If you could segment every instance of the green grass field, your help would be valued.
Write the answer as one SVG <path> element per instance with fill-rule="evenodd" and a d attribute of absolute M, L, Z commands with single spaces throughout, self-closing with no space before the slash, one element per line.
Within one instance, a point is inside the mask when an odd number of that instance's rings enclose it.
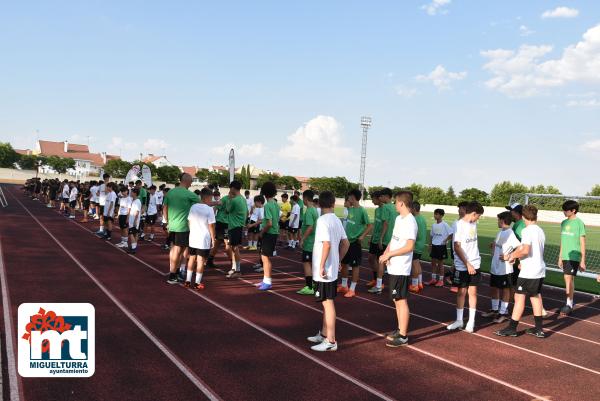
<path fill-rule="evenodd" d="M 479 247 L 482 258 L 481 270 L 485 272 L 489 272 L 491 264 L 491 254 L 490 244 L 495 238 L 498 231 L 496 218 L 484 217 L 480 219 L 478 226 Z M 557 267 L 558 254 L 560 245 L 560 225 L 553 223 L 540 223 L 540 227 L 544 230 L 546 236 L 545 253 L 545 261 L 549 267 Z M 594 272 L 600 273 L 600 227 L 586 227 L 587 251 L 587 271 Z M 576 290 L 596 294 L 600 294 L 600 285 L 594 279 L 581 277 L 576 277 L 575 282 L 575 286 Z M 547 271 L 545 282 L 553 286 L 564 287 L 562 274 L 554 271 Z M 434 221 L 432 212 L 423 212 L 422 215 L 426 218 L 429 229 Z M 453 221 L 458 218 L 458 214 L 446 214 L 445 221 L 451 225 Z M 343 207 L 336 207 L 336 213 L 339 217 L 343 216 Z M 367 210 L 371 221 L 374 217 L 374 208 L 368 208 Z M 423 256 L 423 260 L 430 261 L 429 254 L 427 250 Z M 368 244 L 369 238 L 367 238 L 363 247 L 368 249 Z M 453 262 L 449 258 L 445 263 L 449 265 Z"/>

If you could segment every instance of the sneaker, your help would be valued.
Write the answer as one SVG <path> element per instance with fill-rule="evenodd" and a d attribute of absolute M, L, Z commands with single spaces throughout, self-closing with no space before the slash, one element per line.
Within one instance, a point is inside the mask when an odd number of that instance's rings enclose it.
<path fill-rule="evenodd" d="M 467 323 L 466 327 L 465 325 L 464 331 L 465 331 L 469 333 L 473 333 L 474 331 L 474 324 L 471 324 Z"/>
<path fill-rule="evenodd" d="M 549 318 L 550 314 L 547 310 L 543 309 L 542 314 L 542 318 L 544 319 Z"/>
<path fill-rule="evenodd" d="M 376 284 L 376 280 L 374 279 L 370 281 L 365 285 L 368 287 L 374 287 Z"/>
<path fill-rule="evenodd" d="M 435 284 L 434 286 L 437 287 L 444 287 L 444 282 L 442 280 L 438 280 Z"/>
<path fill-rule="evenodd" d="M 378 287 L 374 286 L 368 290 L 368 293 L 375 294 L 382 294 L 383 288 L 384 287 Z"/>
<path fill-rule="evenodd" d="M 213 260 L 208 260 L 206 264 L 206 267 L 214 268 L 217 266 L 215 265 Z"/>
<path fill-rule="evenodd" d="M 262 291 L 266 291 L 271 290 L 272 286 L 272 284 L 267 284 L 263 282 L 258 286 L 258 290 Z"/>
<path fill-rule="evenodd" d="M 424 288 L 423 283 L 419 283 L 418 285 L 419 291 L 422 291 Z"/>
<path fill-rule="evenodd" d="M 456 287 L 452 286 L 450 289 L 451 292 L 453 293 L 457 293 L 458 291 L 458 287 Z"/>
<path fill-rule="evenodd" d="M 127 249 L 127 253 L 133 255 L 137 254 L 136 253 L 136 249 Z"/>
<path fill-rule="evenodd" d="M 338 293 L 343 294 L 347 293 L 349 289 L 347 289 L 349 288 L 341 285 L 338 285 L 337 290 Z"/>
<path fill-rule="evenodd" d="M 258 273 L 262 273 L 264 270 L 262 266 L 259 267 L 254 270 L 254 271 Z"/>
<path fill-rule="evenodd" d="M 314 295 L 314 291 L 312 287 L 306 286 L 303 287 L 303 288 L 298 291 L 297 290 L 297 294 L 304 295 Z"/>
<path fill-rule="evenodd" d="M 318 344 L 322 343 L 325 339 L 326 338 L 322 336 L 320 331 L 314 336 L 309 337 L 306 339 L 310 342 Z"/>
<path fill-rule="evenodd" d="M 507 313 L 503 314 L 501 314 L 499 313 L 493 321 L 495 323 L 502 323 L 509 320 L 509 317 Z"/>
<path fill-rule="evenodd" d="M 330 343 L 326 338 L 324 341 L 319 344 L 313 346 L 310 348 L 314 351 L 322 352 L 333 351 L 337 351 L 338 346 L 337 343 Z"/>
<path fill-rule="evenodd" d="M 250 251 L 257 251 L 258 249 L 257 247 L 251 246 L 252 247 L 248 247 L 247 250 Z"/>
<path fill-rule="evenodd" d="M 177 274 L 175 273 L 170 273 L 167 282 L 169 284 L 176 284 L 178 283 Z"/>
<path fill-rule="evenodd" d="M 534 327 L 533 327 L 526 329 L 526 334 L 532 335 L 539 338 L 545 338 L 545 333 L 543 330 L 539 330 Z"/>
<path fill-rule="evenodd" d="M 387 342 L 385 346 L 394 348 L 403 346 L 408 345 L 408 337 L 405 337 L 403 338 L 399 336 L 394 339 Z"/>
<path fill-rule="evenodd" d="M 356 296 L 356 295 L 355 291 L 351 290 L 348 290 L 344 295 L 345 298 L 351 298 Z"/>
<path fill-rule="evenodd" d="M 458 320 L 449 325 L 447 327 L 448 330 L 453 330 L 462 329 L 464 324 L 464 322 L 462 321 L 458 321 Z"/>
<path fill-rule="evenodd" d="M 205 288 L 204 284 L 202 283 L 198 283 L 200 284 L 195 284 L 194 286 L 194 290 L 199 291 L 204 290 Z"/>
<path fill-rule="evenodd" d="M 424 283 L 424 285 L 431 286 L 435 285 L 438 281 L 437 280 L 432 278 L 431 280 Z"/>
<path fill-rule="evenodd" d="M 572 307 L 569 306 L 565 304 L 560 310 L 560 315 L 563 316 L 567 316 L 571 314 L 572 312 Z"/>
<path fill-rule="evenodd" d="M 192 286 L 191 282 L 190 281 L 186 281 L 184 284 L 184 287 L 189 288 L 193 287 Z"/>
<path fill-rule="evenodd" d="M 71 219 L 75 219 L 75 216 L 74 215 L 70 215 L 69 218 Z"/>
<path fill-rule="evenodd" d="M 164 250 L 170 250 L 170 246 L 166 244 L 165 244 L 163 245 L 162 245 L 161 249 Z"/>
<path fill-rule="evenodd" d="M 420 291 L 420 289 L 418 285 L 414 286 L 413 285 L 409 285 L 409 289 L 408 287 L 409 292 L 414 293 L 419 293 Z"/>
<path fill-rule="evenodd" d="M 499 336 L 506 337 L 517 337 L 517 335 L 518 335 L 516 330 L 510 327 L 506 327 L 506 328 L 499 330 L 494 333 L 495 334 Z"/>
<path fill-rule="evenodd" d="M 240 272 L 233 270 L 233 273 L 231 270 L 226 277 L 231 279 L 236 278 L 240 278 L 242 276 Z"/>
<path fill-rule="evenodd" d="M 498 315 L 498 311 L 496 310 L 490 309 L 490 310 L 481 314 L 482 317 L 487 318 L 494 318 Z"/>
<path fill-rule="evenodd" d="M 399 330 L 397 329 L 387 334 L 386 337 L 387 340 L 392 341 L 399 337 L 400 335 Z"/>
<path fill-rule="evenodd" d="M 226 275 L 227 278 L 231 278 L 232 275 L 235 274 L 236 270 L 234 269 L 230 269 Z"/>

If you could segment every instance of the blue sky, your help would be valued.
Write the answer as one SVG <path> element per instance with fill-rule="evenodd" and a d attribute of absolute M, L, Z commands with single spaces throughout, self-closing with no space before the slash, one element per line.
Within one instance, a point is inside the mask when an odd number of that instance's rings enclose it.
<path fill-rule="evenodd" d="M 361 2 L 357 1 L 249 2 L 149 1 L 15 2 L 4 4 L 0 18 L 0 94 L 0 141 L 11 141 L 16 147 L 31 147 L 36 137 L 87 143 L 89 135 L 92 149 L 134 158 L 140 153 L 166 153 L 173 163 L 192 165 L 226 164 L 227 150 L 232 144 L 238 152 L 238 162 L 295 175 L 343 175 L 355 181 L 359 174 L 361 114 L 374 118 L 368 145 L 367 184 L 404 185 L 413 182 L 459 189 L 474 186 L 489 190 L 494 183 L 506 179 L 530 184 L 553 184 L 565 193 L 582 194 L 600 181 L 597 174 L 600 157 L 600 3 L 595 1 L 494 1 L 424 0 L 418 1 Z"/>

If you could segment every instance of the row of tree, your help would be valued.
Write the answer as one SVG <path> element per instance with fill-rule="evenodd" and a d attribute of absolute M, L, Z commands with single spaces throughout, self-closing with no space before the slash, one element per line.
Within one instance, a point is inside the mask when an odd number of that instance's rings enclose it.
<path fill-rule="evenodd" d="M 34 170 L 41 166 L 47 166 L 59 173 L 65 173 L 66 171 L 75 167 L 75 161 L 71 158 L 66 158 L 55 156 L 46 157 L 38 155 L 22 155 L 16 152 L 9 143 L 0 143 L 0 167 L 7 168 L 13 168 L 17 166 L 22 169 L 27 170 Z"/>

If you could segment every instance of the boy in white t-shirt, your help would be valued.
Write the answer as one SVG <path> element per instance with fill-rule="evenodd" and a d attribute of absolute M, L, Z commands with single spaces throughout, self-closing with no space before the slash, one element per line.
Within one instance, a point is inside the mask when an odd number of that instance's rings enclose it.
<path fill-rule="evenodd" d="M 397 329 L 386 336 L 387 341 L 386 345 L 390 347 L 397 347 L 409 344 L 407 334 L 410 313 L 407 301 L 413 258 L 413 253 L 418 232 L 418 226 L 415 218 L 411 212 L 413 197 L 412 193 L 408 191 L 400 191 L 395 196 L 395 207 L 400 216 L 396 217 L 391 240 L 383 254 L 379 259 L 382 264 L 386 264 L 389 276 L 389 284 L 390 298 L 394 301 L 397 319 Z"/>
<path fill-rule="evenodd" d="M 337 291 L 337 280 L 340 261 L 348 250 L 350 245 L 340 219 L 334 214 L 335 200 L 334 194 L 329 191 L 323 191 L 319 197 L 319 204 L 323 215 L 317 219 L 312 265 L 313 269 L 313 281 L 315 285 L 315 299 L 323 305 L 323 316 L 322 329 L 314 336 L 306 338 L 310 342 L 317 344 L 310 348 L 315 351 L 336 351 L 338 347 L 335 337 L 335 326 L 336 314 L 334 302 Z"/>
<path fill-rule="evenodd" d="M 136 254 L 137 245 L 137 241 L 139 230 L 141 216 L 142 206 L 141 202 L 138 198 L 139 194 L 139 189 L 134 188 L 130 190 L 131 203 L 128 218 L 128 223 L 129 245 L 128 253 L 132 254 Z"/>
<path fill-rule="evenodd" d="M 298 234 L 300 221 L 300 208 L 298 204 L 299 197 L 294 195 L 290 198 L 290 202 L 292 206 L 288 221 L 288 226 L 287 228 L 289 233 L 288 248 L 295 249 L 299 242 L 298 238 Z"/>
<path fill-rule="evenodd" d="M 78 194 L 79 192 L 76 185 L 72 182 L 70 185 L 69 200 L 69 218 L 71 219 L 75 219 L 75 209 L 77 201 Z"/>
<path fill-rule="evenodd" d="M 264 207 L 265 199 L 262 195 L 258 195 L 254 197 L 254 205 L 253 205 L 249 223 L 247 227 L 248 233 L 248 250 L 253 251 L 257 251 L 258 242 L 257 240 L 258 234 L 260 231 L 260 226 L 264 217 Z"/>
<path fill-rule="evenodd" d="M 99 220 L 98 211 L 98 186 L 96 181 L 91 181 L 90 185 L 91 185 L 90 189 L 91 197 L 90 201 L 91 209 L 91 215 L 89 216 L 93 216 L 95 220 Z"/>
<path fill-rule="evenodd" d="M 121 248 L 128 248 L 128 220 L 129 210 L 131 206 L 132 199 L 129 195 L 129 191 L 126 186 L 122 185 L 119 189 L 119 200 L 118 221 L 119 227 L 121 231 L 121 242 L 117 246 Z"/>
<path fill-rule="evenodd" d="M 156 192 L 156 198 L 157 210 L 160 218 L 162 218 L 162 210 L 164 197 L 164 193 L 163 191 L 165 187 L 165 184 L 161 184 Z"/>
<path fill-rule="evenodd" d="M 466 212 L 466 207 L 470 203 L 466 201 L 462 201 L 457 204 L 458 212 L 458 219 L 453 222 L 451 226 L 452 234 L 450 249 L 450 256 L 453 261 L 453 265 L 449 272 L 445 276 L 446 283 L 450 285 L 450 291 L 456 293 L 458 292 L 458 287 L 455 286 L 453 282 L 453 277 L 455 273 L 455 268 L 454 259 L 455 261 L 454 252 L 454 244 L 453 237 L 456 230 L 457 225 L 458 221 L 462 219 Z"/>
<path fill-rule="evenodd" d="M 449 331 L 463 328 L 463 311 L 467 292 L 469 296 L 469 319 L 465 328 L 465 331 L 472 333 L 474 329 L 476 313 L 477 299 L 477 287 L 481 280 L 480 265 L 481 259 L 478 247 L 478 242 L 477 227 L 476 223 L 484 212 L 484 209 L 480 203 L 476 201 L 472 201 L 465 207 L 465 216 L 457 222 L 453 240 L 455 259 L 455 271 L 453 281 L 454 285 L 458 287 L 456 306 L 456 321 L 446 327 Z"/>
<path fill-rule="evenodd" d="M 110 179 L 110 175 L 106 173 L 103 176 L 103 181 L 100 181 L 98 188 L 97 194 L 98 198 L 99 211 L 98 213 L 100 217 L 100 228 L 96 233 L 102 236 L 104 233 L 105 226 L 104 217 L 104 209 L 106 201 L 106 194 L 107 192 L 106 187 L 109 183 Z"/>
<path fill-rule="evenodd" d="M 492 250 L 491 273 L 490 277 L 491 299 L 491 309 L 487 312 L 483 313 L 482 317 L 488 318 L 489 317 L 494 318 L 494 323 L 501 323 L 508 319 L 508 314 L 507 310 L 510 298 L 510 289 L 512 282 L 513 265 L 501 259 L 501 255 L 508 255 L 518 248 L 521 244 L 511 228 L 512 220 L 511 212 L 506 211 L 497 215 L 498 221 L 498 226 L 501 230 L 497 235 L 494 242 L 490 244 Z"/>
<path fill-rule="evenodd" d="M 157 186 L 153 185 L 148 188 L 148 201 L 147 212 L 144 229 L 147 234 L 150 234 L 146 238 L 147 241 L 153 241 L 154 237 L 154 227 L 157 220 L 158 212 L 156 192 L 156 187 Z"/>
<path fill-rule="evenodd" d="M 430 234 L 430 241 L 429 246 L 432 270 L 432 277 L 430 281 L 425 283 L 425 285 L 440 287 L 444 287 L 444 260 L 448 258 L 447 249 L 447 243 L 452 237 L 452 230 L 448 224 L 443 220 L 445 213 L 444 209 L 434 209 L 434 216 L 435 222 L 432 226 Z"/>
<path fill-rule="evenodd" d="M 212 203 L 212 191 L 207 188 L 203 188 L 200 192 L 201 203 L 194 204 L 191 208 L 188 217 L 189 227 L 190 231 L 189 236 L 189 258 L 187 266 L 187 274 L 185 283 L 185 287 L 197 290 L 203 290 L 205 287 L 201 281 L 208 256 L 212 247 L 215 242 L 215 226 L 216 220 L 213 208 L 208 205 Z M 196 266 L 196 273 L 195 282 L 192 284 L 192 277 L 194 270 Z"/>
<path fill-rule="evenodd" d="M 535 327 L 527 329 L 526 333 L 544 339 L 545 334 L 542 328 L 543 318 L 543 303 L 540 295 L 545 276 L 546 268 L 544 257 L 545 235 L 543 230 L 536 224 L 538 209 L 532 205 L 525 205 L 523 209 L 523 217 L 526 226 L 521 233 L 521 246 L 509 255 L 503 255 L 503 260 L 505 259 L 512 264 L 516 259 L 520 260 L 519 268 L 520 272 L 516 285 L 514 299 L 515 303 L 509 325 L 505 328 L 496 332 L 497 335 L 514 337 L 518 335 L 516 329 L 525 307 L 526 296 L 529 296 L 534 315 Z"/>
<path fill-rule="evenodd" d="M 111 239 L 114 217 L 114 211 L 116 204 L 117 196 L 115 190 L 117 185 L 113 183 L 107 183 L 106 186 L 106 197 L 103 216 L 103 220 L 106 228 L 104 239 L 110 241 Z"/>

